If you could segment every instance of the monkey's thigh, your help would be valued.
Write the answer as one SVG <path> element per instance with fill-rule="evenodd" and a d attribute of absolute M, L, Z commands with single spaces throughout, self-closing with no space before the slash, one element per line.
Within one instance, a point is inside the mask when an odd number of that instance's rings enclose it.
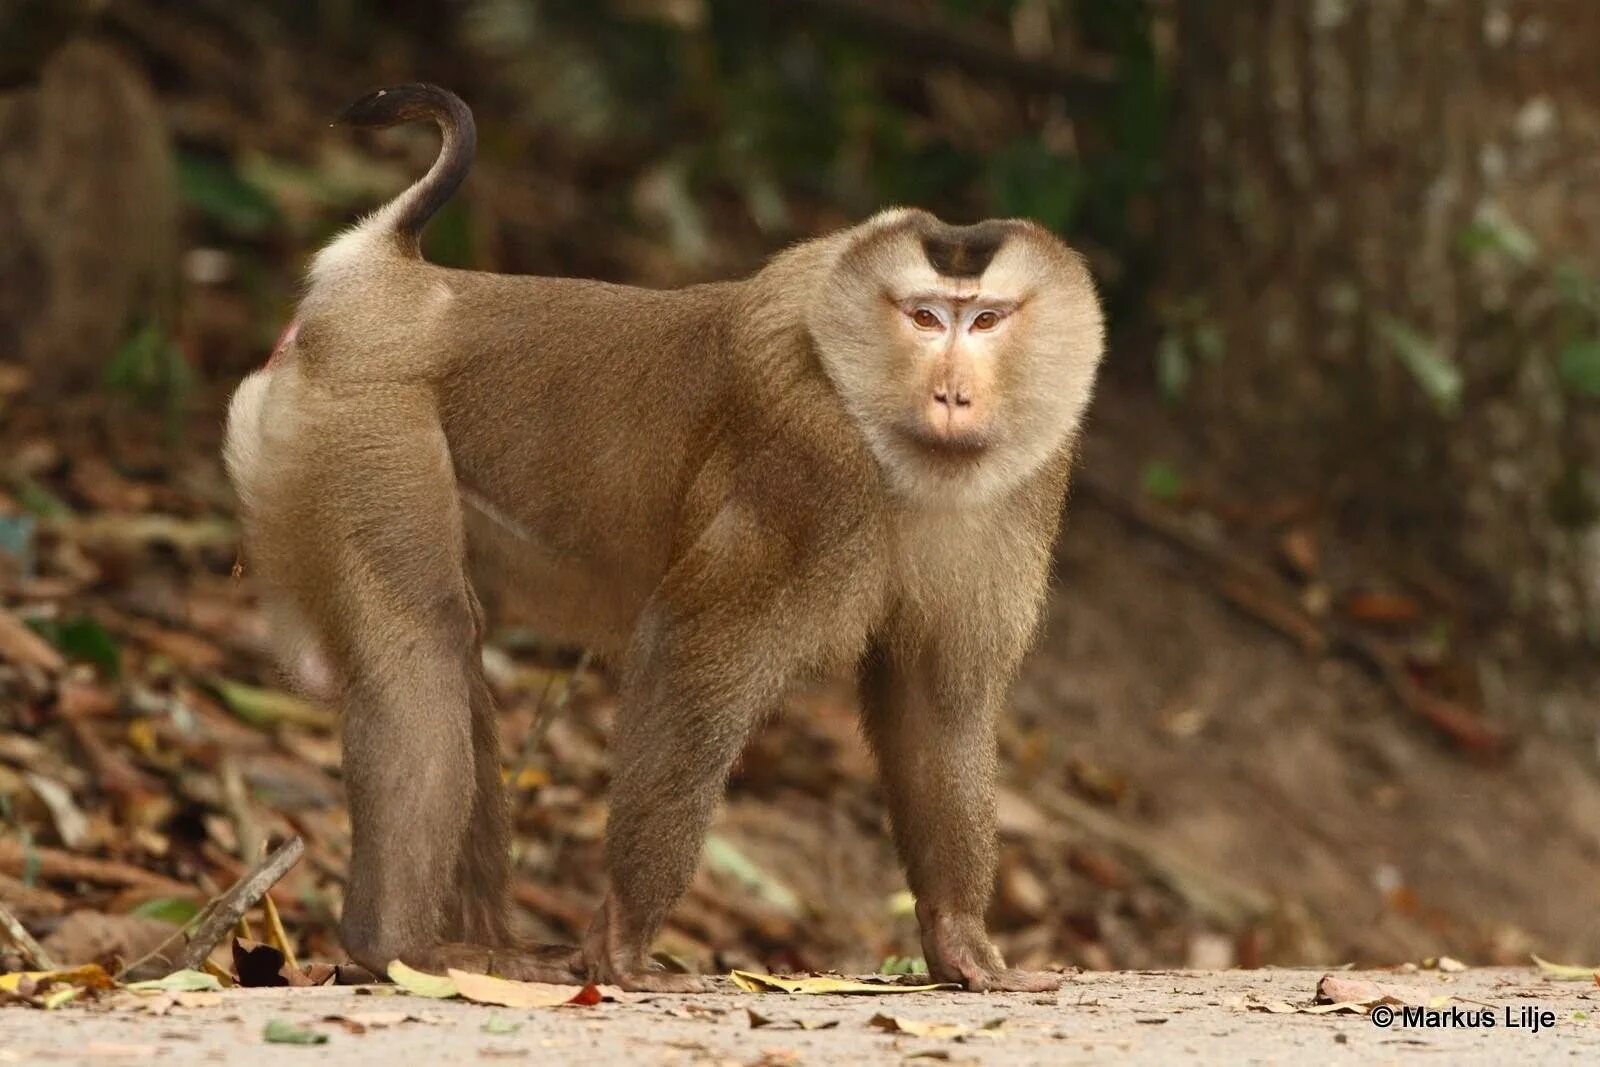
<path fill-rule="evenodd" d="M 491 961 L 485 946 L 444 945 L 461 937 L 491 944 L 501 940 L 506 826 L 488 697 L 481 678 L 475 604 L 466 578 L 462 529 L 449 451 L 427 391 L 414 388 L 366 385 L 336 392 L 320 391 L 291 420 L 298 429 L 272 442 L 282 475 L 253 524 L 252 537 L 273 585 L 288 590 L 295 608 L 318 634 L 342 682 L 345 774 L 353 831 L 353 852 L 342 934 L 353 958 L 379 972 L 397 957 L 416 964 L 485 968 Z"/>

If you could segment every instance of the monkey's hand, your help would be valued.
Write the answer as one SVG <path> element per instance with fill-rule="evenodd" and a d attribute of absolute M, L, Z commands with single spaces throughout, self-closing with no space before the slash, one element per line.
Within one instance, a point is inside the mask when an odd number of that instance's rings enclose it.
<path fill-rule="evenodd" d="M 922 943 L 930 975 L 934 981 L 959 983 L 968 991 L 1027 992 L 1043 992 L 1057 990 L 1064 980 L 1060 973 L 1013 969 L 1006 966 L 998 950 L 989 939 L 981 917 L 948 915 L 930 911 L 922 920 Z"/>

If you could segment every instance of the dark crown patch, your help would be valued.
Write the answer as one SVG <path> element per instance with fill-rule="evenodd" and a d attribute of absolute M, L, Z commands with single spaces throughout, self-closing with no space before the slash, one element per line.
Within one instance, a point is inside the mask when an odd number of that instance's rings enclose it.
<path fill-rule="evenodd" d="M 927 260 L 939 274 L 949 277 L 970 278 L 982 275 L 1007 237 L 1010 227 L 1005 223 L 994 219 L 963 227 L 935 223 L 927 227 L 922 235 L 922 243 Z"/>

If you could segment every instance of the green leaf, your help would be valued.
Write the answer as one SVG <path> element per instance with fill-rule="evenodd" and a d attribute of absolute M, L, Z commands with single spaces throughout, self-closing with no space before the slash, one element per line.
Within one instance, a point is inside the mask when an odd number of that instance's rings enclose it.
<path fill-rule="evenodd" d="M 268 729 L 284 723 L 321 729 L 331 729 L 336 721 L 334 713 L 291 694 L 257 687 L 221 678 L 210 679 L 209 685 L 231 711 L 244 721 L 257 728 Z"/>
<path fill-rule="evenodd" d="M 496 1015 L 491 1015 L 481 1028 L 486 1033 L 496 1035 L 504 1035 L 513 1034 L 519 1031 L 522 1025 Z"/>
<path fill-rule="evenodd" d="M 418 971 L 396 959 L 388 965 L 387 974 L 388 978 L 407 993 L 432 999 L 448 999 L 458 995 L 456 984 L 447 976 L 434 975 Z"/>
<path fill-rule="evenodd" d="M 1537 241 L 1530 233 L 1502 213 L 1496 211 L 1484 213 L 1460 233 L 1458 241 L 1461 248 L 1470 253 L 1486 251 L 1497 253 L 1525 266 L 1536 260 L 1539 250 Z"/>
<path fill-rule="evenodd" d="M 1600 980 L 1600 966 L 1580 966 L 1554 963 L 1541 958 L 1537 955 L 1532 955 L 1531 958 L 1543 976 L 1554 980 L 1591 982 Z"/>
<path fill-rule="evenodd" d="M 1585 398 L 1600 398 L 1600 339 L 1574 340 L 1562 350 L 1558 363 L 1558 375 L 1565 388 L 1574 395 Z"/>
<path fill-rule="evenodd" d="M 1064 232 L 1075 220 L 1084 197 L 1086 178 L 1081 165 L 1075 160 L 1053 154 L 1035 138 L 1013 142 L 992 161 L 990 175 L 991 195 L 998 214 L 1032 218 L 1052 230 Z"/>
<path fill-rule="evenodd" d="M 275 1019 L 266 1024 L 263 1035 L 266 1042 L 270 1043 L 304 1045 L 320 1045 L 328 1042 L 328 1035 L 299 1027 L 286 1021 Z"/>
<path fill-rule="evenodd" d="M 131 915 L 170 923 L 174 925 L 183 926 L 193 919 L 200 909 L 200 905 L 193 899 L 181 897 L 161 897 L 148 900 L 140 904 L 131 911 Z"/>
<path fill-rule="evenodd" d="M 223 987 L 220 982 L 214 975 L 193 969 L 185 969 L 176 971 L 161 978 L 131 983 L 126 987 L 131 990 L 140 991 L 196 992 L 207 991 L 221 991 Z"/>
<path fill-rule="evenodd" d="M 706 861 L 711 868 L 733 878 L 760 899 L 792 918 L 802 916 L 804 909 L 797 895 L 774 876 L 754 863 L 724 837 L 712 833 L 706 840 L 704 853 Z"/>
<path fill-rule="evenodd" d="M 121 671 L 120 651 L 114 639 L 97 621 L 85 615 L 61 621 L 51 620 L 30 621 L 31 626 L 66 655 L 69 659 L 91 663 L 104 669 L 109 676 L 117 677 Z"/>
<path fill-rule="evenodd" d="M 156 322 L 149 322 L 133 333 L 119 348 L 102 371 L 102 381 L 108 389 L 125 394 L 143 406 L 167 414 L 170 430 L 175 434 L 182 427 L 181 416 L 194 384 L 194 373 L 182 351 Z"/>
<path fill-rule="evenodd" d="M 1156 499 L 1169 503 L 1179 499 L 1185 488 L 1185 480 L 1175 466 L 1165 460 L 1153 460 L 1145 465 L 1141 473 L 1141 485 L 1146 494 Z"/>
<path fill-rule="evenodd" d="M 1459 411 L 1463 388 L 1463 382 L 1459 369 L 1439 352 L 1435 344 L 1406 324 L 1391 316 L 1383 315 L 1377 319 L 1378 331 L 1389 343 L 1396 356 L 1442 415 L 1453 415 Z"/>
<path fill-rule="evenodd" d="M 925 960 L 921 957 L 903 957 L 891 955 L 885 958 L 878 969 L 877 973 L 887 975 L 897 975 L 926 974 L 928 969 Z"/>
<path fill-rule="evenodd" d="M 1163 399 L 1172 402 L 1178 400 L 1185 392 L 1191 377 L 1191 363 L 1181 338 L 1176 332 L 1168 332 L 1159 342 L 1156 352 L 1156 374 L 1158 387 Z"/>
<path fill-rule="evenodd" d="M 37 518 L 49 519 L 70 517 L 72 510 L 63 501 L 31 477 L 24 475 L 16 479 L 17 499 L 25 511 Z"/>
<path fill-rule="evenodd" d="M 179 189 L 185 203 L 207 218 L 236 234 L 247 237 L 258 235 L 275 225 L 279 219 L 278 207 L 259 188 L 242 179 L 228 162 L 189 153 L 179 156 L 177 167 Z"/>

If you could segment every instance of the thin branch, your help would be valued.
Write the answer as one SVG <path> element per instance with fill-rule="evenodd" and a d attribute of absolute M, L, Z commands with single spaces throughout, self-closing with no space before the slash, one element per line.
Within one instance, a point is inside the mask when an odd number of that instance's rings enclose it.
<path fill-rule="evenodd" d="M 1513 739 L 1466 707 L 1427 691 L 1411 676 L 1399 654 L 1388 643 L 1336 620 L 1319 621 L 1301 608 L 1280 578 L 1252 559 L 1201 537 L 1172 515 L 1143 500 L 1128 497 L 1104 481 L 1080 473 L 1078 485 L 1093 502 L 1207 562 L 1200 575 L 1239 610 L 1296 642 L 1307 654 L 1318 655 L 1330 650 L 1353 658 L 1372 671 L 1407 711 L 1450 739 L 1458 747 L 1480 759 L 1493 760 L 1507 753 Z"/>
<path fill-rule="evenodd" d="M 216 946 L 240 920 L 288 871 L 299 860 L 304 850 L 303 840 L 295 835 L 259 863 L 224 893 L 209 903 L 197 919 L 194 933 L 176 962 L 175 970 L 196 969 L 204 962 Z M 136 964 L 124 970 L 131 972 Z"/>
<path fill-rule="evenodd" d="M 0 904 L 0 929 L 21 951 L 26 959 L 31 961 L 39 970 L 52 971 L 60 967 L 49 954 L 32 936 L 25 928 L 17 917 Z"/>

